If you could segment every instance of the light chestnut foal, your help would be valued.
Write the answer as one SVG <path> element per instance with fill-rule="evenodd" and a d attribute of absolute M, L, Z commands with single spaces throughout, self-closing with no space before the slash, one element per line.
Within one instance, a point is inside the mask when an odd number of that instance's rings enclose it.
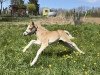
<path fill-rule="evenodd" d="M 33 23 L 35 22 L 31 22 L 28 26 L 26 30 L 23 34 L 24 35 L 30 35 L 35 33 L 37 37 L 37 40 L 31 40 L 27 46 L 23 49 L 23 53 L 24 52 L 33 44 L 36 44 L 41 45 L 40 49 L 38 50 L 36 55 L 33 61 L 32 62 L 31 64 L 30 62 L 30 66 L 34 65 L 36 62 L 39 56 L 46 47 L 50 44 L 59 40 L 63 40 L 62 41 L 67 43 L 72 47 L 74 48 L 81 53 L 84 54 L 84 52 L 83 52 L 77 47 L 75 43 L 70 40 L 75 38 L 73 37 L 72 36 L 68 31 L 64 30 L 50 31 L 46 29 L 40 25 L 37 25 Z"/>

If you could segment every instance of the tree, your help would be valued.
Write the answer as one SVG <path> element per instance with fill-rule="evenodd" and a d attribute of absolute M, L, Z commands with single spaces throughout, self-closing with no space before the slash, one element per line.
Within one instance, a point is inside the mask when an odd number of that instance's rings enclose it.
<path fill-rule="evenodd" d="M 36 9 L 36 8 L 35 4 L 28 4 L 27 7 L 27 11 L 28 9 L 29 13 L 34 14 L 34 12 Z"/>
<path fill-rule="evenodd" d="M 36 9 L 35 9 L 33 14 L 36 15 L 40 14 L 39 13 L 39 7 L 38 0 L 29 0 L 29 4 L 34 4 Z"/>
<path fill-rule="evenodd" d="M 38 2 L 38 0 L 29 0 L 30 3 L 33 3 L 37 4 Z"/>
<path fill-rule="evenodd" d="M 0 0 L 1 8 L 1 12 L 2 10 L 2 6 L 3 2 L 7 1 L 5 0 Z"/>
<path fill-rule="evenodd" d="M 24 1 L 22 0 L 11 0 L 11 5 L 23 5 L 24 3 Z"/>

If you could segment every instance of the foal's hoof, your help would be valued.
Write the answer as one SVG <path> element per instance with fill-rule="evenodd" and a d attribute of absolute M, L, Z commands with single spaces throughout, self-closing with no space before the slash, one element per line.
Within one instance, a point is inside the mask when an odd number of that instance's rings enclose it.
<path fill-rule="evenodd" d="M 25 51 L 27 50 L 23 50 L 23 54 Z"/>
<path fill-rule="evenodd" d="M 32 66 L 32 64 L 30 62 L 30 66 Z"/>
<path fill-rule="evenodd" d="M 31 64 L 30 62 L 30 66 L 33 66 L 32 62 Z"/>
<path fill-rule="evenodd" d="M 81 52 L 81 54 L 86 54 L 83 52 Z"/>

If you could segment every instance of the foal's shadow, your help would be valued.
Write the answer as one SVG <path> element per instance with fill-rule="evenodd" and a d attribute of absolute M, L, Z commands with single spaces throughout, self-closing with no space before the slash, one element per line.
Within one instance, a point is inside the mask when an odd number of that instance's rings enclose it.
<path fill-rule="evenodd" d="M 69 51 L 64 51 L 56 53 L 57 56 L 60 57 L 64 56 L 65 55 L 69 55 L 74 51 L 71 50 L 67 50 Z"/>
<path fill-rule="evenodd" d="M 42 56 L 43 55 L 45 56 L 49 56 L 58 55 L 56 56 L 61 57 L 65 55 L 69 55 L 74 51 L 69 49 L 68 51 L 62 51 L 60 49 L 61 52 L 54 53 L 50 52 L 43 52 Z"/>
<path fill-rule="evenodd" d="M 73 49 L 68 43 L 60 41 L 58 42 L 69 48 L 68 51 L 64 51 L 60 50 L 58 50 L 62 52 L 52 53 L 54 52 L 43 52 L 43 55 L 52 56 L 54 55 L 52 54 L 58 55 L 56 56 L 61 57 L 65 55 L 70 55 L 73 51 Z"/>

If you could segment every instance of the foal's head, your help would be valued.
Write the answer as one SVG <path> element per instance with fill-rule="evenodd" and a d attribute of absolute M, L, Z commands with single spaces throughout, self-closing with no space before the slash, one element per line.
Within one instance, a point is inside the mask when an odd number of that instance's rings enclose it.
<path fill-rule="evenodd" d="M 35 33 L 36 33 L 37 29 L 37 28 L 34 23 L 35 22 L 31 22 L 28 26 L 26 30 L 23 34 L 24 35 L 31 35 Z"/>

